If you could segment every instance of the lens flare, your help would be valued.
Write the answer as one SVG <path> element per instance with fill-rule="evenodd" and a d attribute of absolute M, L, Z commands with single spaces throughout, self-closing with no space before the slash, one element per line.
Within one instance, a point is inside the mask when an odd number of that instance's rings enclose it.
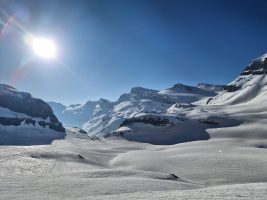
<path fill-rule="evenodd" d="M 40 56 L 40 57 L 48 59 L 55 58 L 57 51 L 55 43 L 51 40 L 46 38 L 40 37 L 33 37 L 31 41 L 31 46 L 36 55 Z"/>
<path fill-rule="evenodd" d="M 12 22 L 14 20 L 14 16 L 10 16 L 7 21 L 3 26 L 2 30 L 0 32 L 0 36 L 4 35 L 6 32 L 9 26 Z"/>

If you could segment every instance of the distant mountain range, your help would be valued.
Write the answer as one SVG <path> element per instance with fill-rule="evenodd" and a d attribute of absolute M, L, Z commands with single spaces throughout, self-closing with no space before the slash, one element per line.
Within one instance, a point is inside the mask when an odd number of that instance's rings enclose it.
<path fill-rule="evenodd" d="M 174 105 L 185 103 L 189 105 L 194 102 L 212 97 L 216 95 L 225 87 L 221 85 L 214 85 L 203 83 L 201 83 L 196 86 L 189 86 L 182 84 L 176 84 L 172 87 L 160 91 L 139 87 L 135 87 L 131 89 L 130 93 L 125 93 L 120 96 L 117 101 L 113 102 L 105 99 L 101 99 L 97 101 L 89 101 L 84 104 L 65 106 L 61 104 L 53 102 L 48 102 L 56 115 L 65 125 L 81 127 L 91 136 L 105 137 L 119 128 L 126 119 L 130 119 L 140 114 L 152 115 L 163 115 L 169 111 L 167 110 Z"/>

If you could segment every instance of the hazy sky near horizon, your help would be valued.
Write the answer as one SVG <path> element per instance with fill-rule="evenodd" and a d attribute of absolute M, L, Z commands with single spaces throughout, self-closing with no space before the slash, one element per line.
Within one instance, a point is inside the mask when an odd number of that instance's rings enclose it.
<path fill-rule="evenodd" d="M 161 89 L 170 87 L 176 83 L 182 83 L 192 85 L 202 82 L 218 84 L 226 84 L 233 80 L 251 60 L 259 56 L 267 51 L 267 1 L 254 0 L 142 0 L 19 0 L 0 0 L 0 83 L 10 84 L 20 90 L 30 92 L 33 96 L 66 104 L 81 103 L 87 100 L 95 100 L 101 97 L 115 101 L 122 93 L 129 92 L 132 87 L 139 86 L 155 89 Z M 26 45 L 25 38 L 26 33 L 52 38 L 56 43 L 58 50 L 57 59 L 47 60 L 34 55 L 30 46 Z"/>

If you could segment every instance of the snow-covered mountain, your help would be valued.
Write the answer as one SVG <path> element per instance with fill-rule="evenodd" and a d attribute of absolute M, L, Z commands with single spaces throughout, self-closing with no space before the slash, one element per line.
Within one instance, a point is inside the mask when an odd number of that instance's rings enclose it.
<path fill-rule="evenodd" d="M 252 61 L 236 79 L 232 82 L 226 86 L 225 85 L 224 91 L 215 97 L 209 100 L 208 104 L 217 104 L 230 105 L 249 102 L 252 101 L 259 101 L 259 103 L 266 98 L 267 88 L 267 76 L 266 78 L 267 70 L 267 54 L 265 54 L 260 57 Z"/>
<path fill-rule="evenodd" d="M 178 143 L 186 141 L 190 141 L 204 139 L 211 137 L 225 137 L 225 133 L 229 137 L 237 137 L 241 134 L 245 137 L 250 137 L 253 130 L 253 137 L 258 138 L 266 138 L 266 134 L 264 134 L 264 127 L 267 110 L 266 102 L 267 100 L 267 54 L 264 55 L 252 61 L 234 81 L 225 86 L 211 86 L 204 84 L 199 84 L 198 88 L 211 90 L 218 93 L 216 96 L 205 99 L 201 101 L 190 103 L 177 103 L 168 108 L 165 113 L 157 114 L 153 114 L 143 113 L 127 118 L 113 134 L 120 135 L 126 139 L 131 140 L 156 144 L 170 144 L 171 142 Z M 242 129 L 241 132 L 238 128 L 242 123 L 242 127 L 247 127 L 247 130 Z M 232 128 L 233 132 L 223 131 L 220 130 L 226 130 Z M 260 131 L 257 127 L 261 127 Z"/>
<path fill-rule="evenodd" d="M 8 85 L 0 84 L 0 141 L 2 145 L 12 145 L 21 144 L 25 145 L 32 144 L 44 144 L 51 143 L 55 139 L 59 139 L 64 138 L 65 134 L 65 129 L 54 114 L 52 110 L 49 105 L 40 99 L 33 98 L 29 93 L 21 92 L 18 91 L 14 88 Z"/>
<path fill-rule="evenodd" d="M 110 101 L 102 98 L 97 101 L 87 101 L 86 103 L 67 106 L 64 106 L 63 104 L 52 102 L 48 102 L 55 114 L 60 120 L 60 121 L 64 123 L 64 125 L 78 127 L 82 127 L 82 124 L 86 123 L 90 118 L 100 115 L 109 111 L 113 104 L 114 103 Z"/>
<path fill-rule="evenodd" d="M 197 87 L 180 84 L 175 84 L 173 87 L 159 91 L 140 87 L 135 87 L 131 89 L 130 93 L 125 93 L 120 96 L 117 101 L 113 102 L 103 99 L 98 100 L 100 101 L 89 101 L 84 104 L 82 104 L 67 106 L 52 102 L 48 102 L 60 120 L 65 124 L 69 126 L 74 126 L 81 127 L 92 136 L 105 137 L 119 128 L 125 120 L 135 117 L 138 115 L 147 115 L 160 116 L 165 114 L 169 108 L 175 105 L 184 103 L 185 104 L 190 104 L 193 102 L 215 96 L 217 94 L 214 90 L 217 86 L 208 85 L 209 87 L 202 88 L 198 85 Z M 172 138 L 168 138 L 169 141 Z"/>

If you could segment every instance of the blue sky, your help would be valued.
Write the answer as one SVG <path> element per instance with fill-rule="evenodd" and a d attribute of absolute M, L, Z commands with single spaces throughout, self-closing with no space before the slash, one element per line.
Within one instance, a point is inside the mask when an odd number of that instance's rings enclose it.
<path fill-rule="evenodd" d="M 233 80 L 251 60 L 259 56 L 267 51 L 267 2 L 259 0 L 255 1 L 223 0 L 112 0 L 79 0 L 75 1 L 61 0 L 0 0 L 0 27 L 2 31 L 9 17 L 2 12 L 7 12 L 10 16 L 14 16 L 24 29 L 24 32 L 11 21 L 7 28 L 0 37 L 0 82 L 10 84 L 21 90 L 29 92 L 35 96 L 47 100 L 51 100 L 67 104 L 84 102 L 88 100 L 95 100 L 101 97 L 113 100 L 117 99 L 119 95 L 130 90 L 133 86 L 141 86 L 156 89 L 161 89 L 169 87 L 176 83 L 182 83 L 192 85 L 202 82 L 218 84 L 226 84 Z M 45 60 L 32 55 L 32 49 L 24 42 L 25 30 L 32 33 L 36 35 L 54 38 L 58 48 L 58 60 Z"/>

